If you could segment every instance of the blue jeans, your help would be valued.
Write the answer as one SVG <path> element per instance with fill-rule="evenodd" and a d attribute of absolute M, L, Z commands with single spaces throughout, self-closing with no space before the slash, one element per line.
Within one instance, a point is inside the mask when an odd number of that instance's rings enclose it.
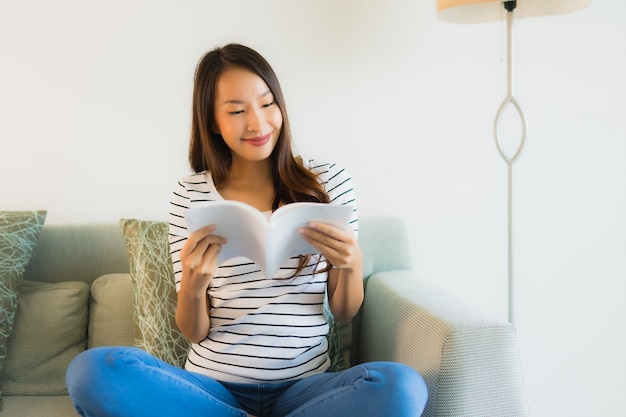
<path fill-rule="evenodd" d="M 358 365 L 344 371 L 323 373 L 295 381 L 275 384 L 245 384 L 221 383 L 203 375 L 172 366 L 137 348 L 125 347 L 92 348 L 77 356 L 68 368 L 66 380 L 70 395 L 79 414 L 85 417 L 157 416 L 162 417 L 246 417 L 250 414 L 259 417 L 310 417 L 314 416 L 415 417 L 422 414 L 427 398 L 427 389 L 424 381 L 418 373 L 406 365 L 388 362 L 375 362 Z"/>

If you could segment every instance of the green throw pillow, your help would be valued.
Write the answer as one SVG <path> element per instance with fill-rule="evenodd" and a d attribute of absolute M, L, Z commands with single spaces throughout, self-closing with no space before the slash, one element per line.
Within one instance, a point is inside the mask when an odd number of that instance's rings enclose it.
<path fill-rule="evenodd" d="M 325 300 L 324 307 L 324 314 L 329 326 L 329 332 L 327 336 L 329 358 L 331 362 L 331 369 L 334 371 L 340 371 L 349 368 L 349 357 L 346 357 L 346 352 L 350 352 L 345 347 L 343 343 L 345 330 L 350 323 L 345 324 L 339 323 L 335 320 L 328 304 L 328 300 Z"/>
<path fill-rule="evenodd" d="M 186 360 L 190 344 L 179 331 L 175 321 L 175 314 L 177 298 L 168 240 L 169 226 L 166 222 L 121 219 L 121 225 L 126 245 L 132 282 L 132 287 L 134 310 L 134 333 L 136 346 L 173 365 L 182 367 Z"/>
<path fill-rule="evenodd" d="M 7 352 L 7 343 L 12 331 L 15 314 L 18 306 L 18 293 L 24 272 L 30 260 L 47 214 L 47 211 L 0 211 L 0 375 L 1 375 Z"/>
<path fill-rule="evenodd" d="M 70 281 L 55 283 L 36 282 L 24 280 L 20 288 L 19 301 L 12 334 L 9 340 L 6 366 L 1 379 L 3 391 L 7 395 L 66 395 L 65 374 L 69 363 L 81 352 L 85 350 L 87 341 L 87 331 L 89 288 L 88 284 L 78 281 Z"/>

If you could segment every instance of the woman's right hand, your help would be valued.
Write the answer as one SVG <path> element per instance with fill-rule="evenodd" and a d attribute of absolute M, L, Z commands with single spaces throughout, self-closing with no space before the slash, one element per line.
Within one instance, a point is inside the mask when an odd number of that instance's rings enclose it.
<path fill-rule="evenodd" d="M 211 280 L 215 274 L 217 266 L 217 258 L 222 245 L 226 243 L 226 239 L 212 234 L 216 229 L 215 225 L 209 225 L 192 233 L 187 240 L 181 251 L 180 258 L 182 270 L 181 285 L 181 289 L 191 294 L 206 294 L 207 289 Z"/>
<path fill-rule="evenodd" d="M 214 235 L 215 225 L 210 225 L 198 230 L 190 235 L 181 251 L 180 258 L 182 270 L 181 280 L 176 311 L 176 323 L 180 330 L 187 339 L 195 343 L 202 341 L 208 334 L 210 326 L 210 307 L 207 292 L 208 288 L 217 268 L 217 258 L 222 245 L 226 243 L 226 238 Z"/>

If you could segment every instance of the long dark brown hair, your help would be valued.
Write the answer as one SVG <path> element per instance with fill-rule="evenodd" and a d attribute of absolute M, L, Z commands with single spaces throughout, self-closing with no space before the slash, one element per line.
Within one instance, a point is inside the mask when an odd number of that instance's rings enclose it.
<path fill-rule="evenodd" d="M 282 127 L 275 148 L 270 156 L 275 194 L 272 203 L 272 211 L 276 210 L 280 205 L 301 201 L 329 203 L 329 196 L 316 176 L 303 166 L 301 159 L 293 155 L 291 143 L 292 139 L 284 97 L 275 72 L 266 60 L 255 50 L 239 44 L 230 44 L 209 51 L 201 58 L 195 70 L 192 109 L 192 119 L 189 158 L 192 170 L 196 173 L 210 171 L 217 190 L 227 187 L 232 159 L 231 151 L 220 134 L 216 133 L 215 106 L 216 85 L 221 73 L 230 68 L 243 68 L 256 74 L 267 84 L 282 115 Z M 299 266 L 294 276 L 298 274 L 309 260 L 311 256 L 301 257 Z"/>

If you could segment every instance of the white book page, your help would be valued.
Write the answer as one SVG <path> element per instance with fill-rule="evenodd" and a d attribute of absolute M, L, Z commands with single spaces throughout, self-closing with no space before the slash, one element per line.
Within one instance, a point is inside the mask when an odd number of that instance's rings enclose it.
<path fill-rule="evenodd" d="M 300 236 L 297 230 L 308 225 L 312 221 L 330 224 L 343 230 L 347 228 L 354 206 L 299 202 L 283 206 L 274 212 L 270 218 L 270 228 L 268 236 L 267 249 L 268 254 L 266 267 L 268 272 L 277 270 L 288 259 L 297 255 L 319 253 L 319 251 Z"/>
<path fill-rule="evenodd" d="M 216 225 L 215 235 L 221 236 L 227 239 L 227 243 L 223 245 L 218 256 L 218 265 L 223 264 L 226 260 L 242 256 L 254 261 L 263 270 L 265 266 L 265 253 L 266 231 L 268 227 L 268 221 L 264 214 L 254 208 L 244 203 L 229 200 L 213 202 L 187 210 L 185 216 L 189 230 L 193 232 L 205 226 L 212 224 Z"/>

